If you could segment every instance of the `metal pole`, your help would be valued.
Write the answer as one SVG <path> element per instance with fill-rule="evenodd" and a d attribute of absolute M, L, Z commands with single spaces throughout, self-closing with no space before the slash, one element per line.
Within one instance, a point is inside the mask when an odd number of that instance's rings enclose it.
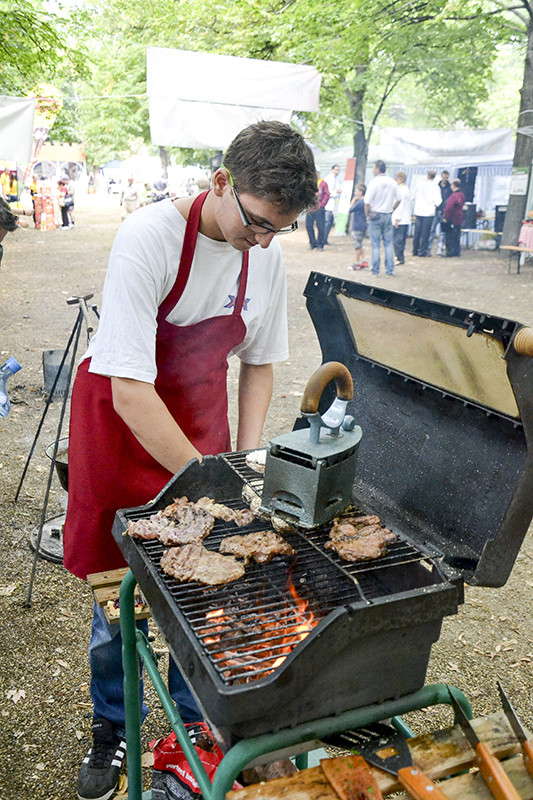
<path fill-rule="evenodd" d="M 27 595 L 23 605 L 26 607 L 31 607 L 31 599 L 36 570 L 37 563 L 45 520 L 53 474 L 59 443 L 59 439 L 63 424 L 69 392 L 81 330 L 81 324 L 83 317 L 82 312 L 80 308 L 74 329 L 76 332 L 72 357 L 66 384 L 66 388 L 60 415 L 52 458 L 49 473 L 37 539 L 35 549 L 29 586 Z"/>
<path fill-rule="evenodd" d="M 76 331 L 77 327 L 80 323 L 79 314 L 74 325 L 60 364 L 51 389 L 47 398 L 44 410 L 31 447 L 13 502 L 17 502 L 34 450 L 49 408 L 53 400 L 53 396 L 60 376 Z"/>

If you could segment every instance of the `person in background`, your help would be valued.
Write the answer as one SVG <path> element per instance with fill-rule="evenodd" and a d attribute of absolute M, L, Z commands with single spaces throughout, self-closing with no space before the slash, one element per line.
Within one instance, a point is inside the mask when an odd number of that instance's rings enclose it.
<path fill-rule="evenodd" d="M 451 182 L 451 187 L 452 191 L 446 202 L 443 214 L 443 220 L 445 231 L 445 235 L 446 257 L 459 257 L 461 254 L 460 239 L 461 235 L 461 228 L 463 221 L 463 207 L 465 203 L 465 196 L 461 189 L 461 182 L 458 178 Z"/>
<path fill-rule="evenodd" d="M 127 180 L 127 184 L 123 189 L 120 202 L 122 206 L 122 220 L 139 208 L 140 202 L 138 189 L 134 182 L 134 178 L 131 174 Z"/>
<path fill-rule="evenodd" d="M 442 203 L 436 209 L 431 228 L 428 246 L 428 253 L 431 254 L 433 243 L 436 236 L 438 236 L 437 243 L 437 255 L 442 255 L 444 251 L 444 232 L 442 229 L 443 213 L 446 202 L 452 191 L 449 181 L 449 173 L 446 169 L 441 172 L 441 179 L 438 184 L 441 194 Z"/>
<path fill-rule="evenodd" d="M 426 178 L 420 180 L 415 187 L 414 196 L 414 213 L 416 218 L 413 242 L 413 256 L 425 257 L 430 255 L 429 248 L 429 239 L 432 223 L 436 213 L 436 209 L 442 202 L 441 195 L 439 187 L 435 181 L 436 171 L 432 169 L 427 172 Z"/>
<path fill-rule="evenodd" d="M 75 180 L 70 176 L 66 181 L 67 194 L 65 200 L 65 206 L 67 210 L 69 225 L 69 227 L 74 227 L 75 224 L 74 213 L 76 186 Z"/>
<path fill-rule="evenodd" d="M 34 175 L 32 175 L 32 181 L 29 187 L 29 190 L 32 201 L 33 215 L 33 219 L 35 226 L 36 224 L 35 200 L 35 198 L 38 192 L 38 188 L 36 180 Z"/>
<path fill-rule="evenodd" d="M 325 207 L 330 197 L 329 188 L 327 182 L 320 178 L 320 172 L 317 168 L 316 172 L 318 183 L 318 190 L 317 201 L 314 207 L 308 210 L 306 214 L 306 225 L 309 241 L 309 249 L 314 250 L 323 251 L 325 242 Z M 316 227 L 316 236 L 315 233 L 315 225 Z"/>
<path fill-rule="evenodd" d="M 361 183 L 356 186 L 354 194 L 354 198 L 350 207 L 349 212 L 352 216 L 351 234 L 353 244 L 355 251 L 355 263 L 347 268 L 350 270 L 359 270 L 368 266 L 368 262 L 364 260 L 363 240 L 367 229 L 367 221 L 365 211 L 365 204 L 364 197 L 366 192 L 366 188 L 365 184 Z"/>
<path fill-rule="evenodd" d="M 17 172 L 15 171 L 11 171 L 9 179 L 9 186 L 8 201 L 14 203 L 18 201 L 18 189 Z"/>
<path fill-rule="evenodd" d="M 329 175 L 326 179 L 330 195 L 325 207 L 325 239 L 324 244 L 329 245 L 328 237 L 336 218 L 339 200 L 342 193 L 342 186 L 343 182 L 340 176 L 340 165 L 334 164 Z"/>
<path fill-rule="evenodd" d="M 15 230 L 17 226 L 17 215 L 12 210 L 7 202 L 4 198 L 0 197 L 0 265 L 3 257 L 3 247 L 2 242 L 8 232 L 11 232 Z"/>
<path fill-rule="evenodd" d="M 0 195 L 4 200 L 8 201 L 9 197 L 10 180 L 9 171 L 5 167 L 0 174 Z"/>
<path fill-rule="evenodd" d="M 385 270 L 387 276 L 393 276 L 394 270 L 392 212 L 399 205 L 401 198 L 396 182 L 386 174 L 386 165 L 381 159 L 374 163 L 374 177 L 370 182 L 365 197 L 365 212 L 368 220 L 371 245 L 372 275 L 378 276 L 380 268 L 380 256 L 381 240 L 383 240 L 385 253 Z"/>
<path fill-rule="evenodd" d="M 404 255 L 406 239 L 411 221 L 411 205 L 409 189 L 406 184 L 406 174 L 402 171 L 398 171 L 395 177 L 399 192 L 401 197 L 399 205 L 395 208 L 392 214 L 393 232 L 393 243 L 396 260 L 396 265 L 400 265 L 404 264 Z"/>
<path fill-rule="evenodd" d="M 64 230 L 69 229 L 69 222 L 68 211 L 66 206 L 67 188 L 64 178 L 60 178 L 57 182 L 57 202 L 60 210 L 61 218 L 61 229 Z"/>
<path fill-rule="evenodd" d="M 278 121 L 262 121 L 242 130 L 228 147 L 222 165 L 214 173 L 212 190 L 195 196 L 151 203 L 128 217 L 119 228 L 111 251 L 104 288 L 99 326 L 78 369 L 73 386 L 69 433 L 69 489 L 63 553 L 64 567 L 83 580 L 90 573 L 126 566 L 111 532 L 116 510 L 148 503 L 189 460 L 231 450 L 226 379 L 230 355 L 240 357 L 236 442 L 239 450 L 258 448 L 273 386 L 273 363 L 288 359 L 285 268 L 277 234 L 294 232 L 299 214 L 315 202 L 317 189 L 314 156 L 299 132 Z M 79 800 L 108 800 L 116 788 L 124 755 L 124 689 L 119 625 L 109 625 L 101 608 L 94 604 L 89 654 L 93 708 L 93 744 L 80 768 L 77 791 Z M 201 719 L 201 712 L 174 660 L 169 661 L 169 688 L 185 723 Z M 149 709 L 141 704 L 142 719 Z"/>

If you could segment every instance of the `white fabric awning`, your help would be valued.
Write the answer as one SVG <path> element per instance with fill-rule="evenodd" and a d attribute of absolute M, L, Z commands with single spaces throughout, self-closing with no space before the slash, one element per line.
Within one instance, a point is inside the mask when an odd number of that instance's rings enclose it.
<path fill-rule="evenodd" d="M 249 124 L 262 119 L 274 119 L 289 122 L 293 110 L 317 111 L 321 77 L 315 68 L 302 65 L 153 47 L 147 49 L 147 88 L 152 142 L 157 145 L 223 149 L 228 145 L 237 133 Z"/>
<path fill-rule="evenodd" d="M 470 164 L 496 162 L 513 158 L 514 149 L 512 128 L 488 130 L 440 131 L 434 130 L 415 130 L 400 128 L 382 128 L 380 132 L 380 157 L 387 161 L 406 164 L 437 163 L 443 162 L 451 165 L 455 163 Z"/>
<path fill-rule="evenodd" d="M 35 98 L 23 98 L 0 95 L 0 160 L 26 163 L 30 161 L 32 149 L 35 102 Z"/>

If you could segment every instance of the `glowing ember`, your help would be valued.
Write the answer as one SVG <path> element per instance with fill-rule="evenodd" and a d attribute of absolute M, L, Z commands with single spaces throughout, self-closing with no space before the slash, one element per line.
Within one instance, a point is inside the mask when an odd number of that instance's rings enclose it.
<path fill-rule="evenodd" d="M 290 577 L 286 589 L 286 599 L 282 607 L 262 611 L 260 599 L 254 609 L 242 612 L 231 613 L 223 609 L 217 609 L 206 613 L 206 618 L 209 622 L 201 633 L 203 641 L 212 657 L 223 670 L 224 677 L 239 682 L 248 682 L 268 675 L 282 663 L 298 643 L 304 639 L 318 622 L 313 613 L 308 610 L 308 601 L 299 596 Z"/>

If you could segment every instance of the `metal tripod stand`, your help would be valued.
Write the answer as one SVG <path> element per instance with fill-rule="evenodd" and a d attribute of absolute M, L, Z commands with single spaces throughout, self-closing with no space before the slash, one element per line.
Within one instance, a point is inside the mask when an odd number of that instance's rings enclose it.
<path fill-rule="evenodd" d="M 51 460 L 41 517 L 33 544 L 34 554 L 30 580 L 27 595 L 24 603 L 25 607 L 30 607 L 38 557 L 41 553 L 41 545 L 46 522 L 46 514 L 48 506 L 52 479 L 56 463 L 58 450 L 69 394 L 83 324 L 85 324 L 87 344 L 94 329 L 90 314 L 91 310 L 98 318 L 96 306 L 88 306 L 86 302 L 92 298 L 93 294 L 79 296 L 73 296 L 67 299 L 67 305 L 79 305 L 77 317 L 46 401 L 45 407 L 40 421 L 13 501 L 17 502 L 33 454 L 48 411 L 54 396 L 57 385 L 70 352 L 71 352 L 65 390 L 62 403 L 55 441 L 51 455 Z M 61 527 L 54 529 L 58 531 L 55 552 L 62 554 Z M 54 557 L 49 560 L 61 561 L 61 557 Z"/>

